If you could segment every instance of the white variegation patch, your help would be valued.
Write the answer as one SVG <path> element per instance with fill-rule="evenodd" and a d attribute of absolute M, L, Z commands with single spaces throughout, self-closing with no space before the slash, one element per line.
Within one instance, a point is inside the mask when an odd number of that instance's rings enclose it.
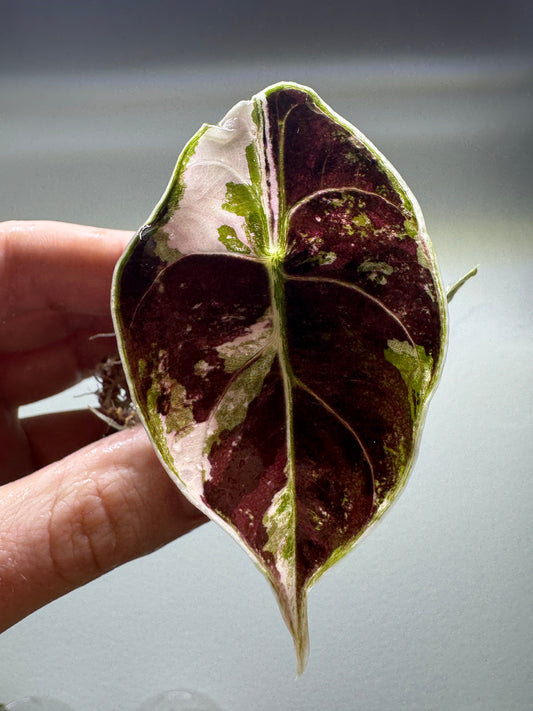
<path fill-rule="evenodd" d="M 208 421 L 201 423 L 197 423 L 192 426 L 186 435 L 179 436 L 172 432 L 165 434 L 167 446 L 175 464 L 175 470 L 182 484 L 186 487 L 187 495 L 192 502 L 203 507 L 202 495 L 203 495 L 204 482 L 211 478 L 210 471 L 211 467 L 208 456 L 205 452 L 205 439 L 212 436 L 213 432 Z M 165 431 L 165 417 L 160 417 Z"/>
<path fill-rule="evenodd" d="M 270 136 L 270 124 L 266 93 L 257 94 L 257 100 L 261 108 L 260 114 L 264 130 L 257 133 L 261 137 L 260 148 L 258 152 L 261 176 L 261 194 L 264 204 L 264 210 L 268 226 L 268 251 L 273 255 L 280 248 L 280 226 L 279 222 L 280 208 L 278 173 L 279 167 L 274 155 L 272 142 L 263 140 L 263 135 Z"/>
<path fill-rule="evenodd" d="M 217 253 L 227 253 L 226 247 L 220 242 L 217 228 L 224 225 L 232 228 L 240 241 L 250 247 L 246 234 L 244 217 L 228 212 L 222 207 L 226 200 L 228 183 L 252 185 L 246 155 L 246 146 L 257 143 L 257 128 L 251 117 L 253 105 L 252 101 L 242 101 L 231 110 L 218 125 L 210 125 L 200 137 L 183 173 L 182 182 L 185 188 L 177 209 L 163 229 L 169 236 L 168 247 L 179 250 L 180 254 Z"/>

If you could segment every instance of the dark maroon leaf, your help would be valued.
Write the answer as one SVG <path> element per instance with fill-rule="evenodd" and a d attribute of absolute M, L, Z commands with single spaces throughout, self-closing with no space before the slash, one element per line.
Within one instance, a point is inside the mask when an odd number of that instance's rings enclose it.
<path fill-rule="evenodd" d="M 308 646 L 305 591 L 383 514 L 401 490 L 412 465 L 428 399 L 438 380 L 446 342 L 446 301 L 421 214 L 413 195 L 389 163 L 363 135 L 333 112 L 311 90 L 294 84 L 279 84 L 235 106 L 217 126 L 203 126 L 181 154 L 169 188 L 146 226 L 136 235 L 116 270 L 113 299 L 115 322 L 129 384 L 147 430 L 165 466 L 187 498 L 237 538 L 272 583 L 286 621 L 294 637 L 300 671 L 304 667 Z"/>

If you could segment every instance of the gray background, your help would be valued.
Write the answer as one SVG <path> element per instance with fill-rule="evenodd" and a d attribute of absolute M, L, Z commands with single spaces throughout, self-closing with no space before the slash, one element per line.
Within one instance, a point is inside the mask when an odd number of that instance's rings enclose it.
<path fill-rule="evenodd" d="M 533 366 L 532 289 L 533 247 L 530 167 L 533 159 L 532 3 L 349 3 L 342 7 L 292 2 L 86 2 L 0 2 L 0 219 L 43 218 L 134 229 L 144 222 L 165 187 L 179 151 L 202 122 L 215 122 L 236 102 L 283 78 L 307 84 L 370 138 L 398 168 L 420 201 L 447 284 L 478 263 L 480 274 L 460 291 L 450 306 L 450 345 L 442 382 L 431 404 L 417 464 L 402 498 L 359 547 L 319 581 L 310 594 L 311 659 L 305 675 L 296 682 L 292 645 L 266 581 L 229 537 L 212 524 L 53 603 L 0 636 L 0 702 L 33 694 L 57 696 L 78 711 L 133 711 L 143 699 L 166 689 L 188 687 L 208 694 L 226 711 L 522 710 L 532 708 L 532 636 Z M 68 394 L 27 410 L 84 406 L 88 399 Z M 75 392 L 88 393 L 92 384 L 82 384 Z"/>

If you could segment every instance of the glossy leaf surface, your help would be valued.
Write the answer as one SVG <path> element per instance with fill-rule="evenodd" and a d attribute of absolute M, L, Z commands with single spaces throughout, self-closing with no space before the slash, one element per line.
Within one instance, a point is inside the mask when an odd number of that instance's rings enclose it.
<path fill-rule="evenodd" d="M 414 457 L 427 401 L 440 372 L 446 336 L 446 300 L 417 202 L 395 170 L 363 135 L 328 108 L 313 91 L 295 84 L 279 84 L 235 106 L 217 126 L 204 125 L 184 149 L 166 193 L 147 224 L 139 231 L 116 269 L 113 300 L 115 323 L 127 376 L 143 420 L 162 461 L 184 495 L 237 539 L 269 578 L 294 639 L 301 671 L 308 649 L 306 591 L 322 572 L 349 550 L 365 530 L 381 516 L 403 486 Z"/>

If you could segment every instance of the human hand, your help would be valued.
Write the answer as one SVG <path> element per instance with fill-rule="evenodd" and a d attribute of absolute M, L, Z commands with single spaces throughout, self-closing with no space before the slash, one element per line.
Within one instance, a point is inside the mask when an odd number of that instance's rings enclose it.
<path fill-rule="evenodd" d="M 207 520 L 179 492 L 164 472 L 142 427 L 136 427 L 101 438 L 107 426 L 87 410 L 18 419 L 18 407 L 61 391 L 90 374 L 102 359 L 117 350 L 113 338 L 90 339 L 95 334 L 112 332 L 110 290 L 113 267 L 132 235 L 127 232 L 53 222 L 0 222 L 0 632 L 48 602 L 123 563 L 150 552 Z"/>

